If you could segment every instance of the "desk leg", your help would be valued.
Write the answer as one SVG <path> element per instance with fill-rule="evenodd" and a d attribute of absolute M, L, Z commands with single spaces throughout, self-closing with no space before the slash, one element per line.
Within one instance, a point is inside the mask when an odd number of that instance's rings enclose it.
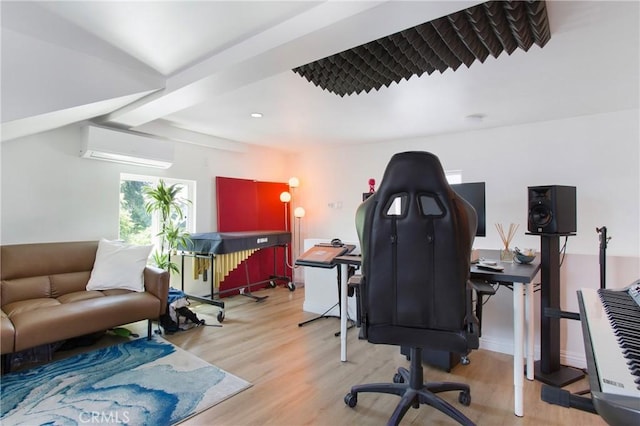
<path fill-rule="evenodd" d="M 527 343 L 526 372 L 526 376 L 528 380 L 533 381 L 535 368 L 534 363 L 534 337 L 535 332 L 534 317 L 534 300 L 533 283 L 524 284 L 525 290 L 525 316 L 527 332 Z"/>
<path fill-rule="evenodd" d="M 347 361 L 347 320 L 348 316 L 347 312 L 348 308 L 348 265 L 342 264 L 338 266 L 341 268 L 341 272 L 340 313 L 340 323 L 341 355 L 341 361 Z"/>
<path fill-rule="evenodd" d="M 513 366 L 514 388 L 514 411 L 515 415 L 521 417 L 524 415 L 523 408 L 523 387 L 524 355 L 523 351 L 524 341 L 524 304 L 523 283 L 513 283 L 513 299 L 514 321 L 514 352 Z"/>

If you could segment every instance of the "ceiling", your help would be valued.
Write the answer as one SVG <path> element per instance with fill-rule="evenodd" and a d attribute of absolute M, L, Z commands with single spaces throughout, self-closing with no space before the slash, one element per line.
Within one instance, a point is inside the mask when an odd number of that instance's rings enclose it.
<path fill-rule="evenodd" d="M 76 1 L 2 2 L 2 88 L 3 107 L 2 141 L 88 119 L 103 125 L 125 128 L 216 148 L 239 150 L 251 143 L 296 153 L 319 145 L 372 143 L 639 108 L 640 42 L 640 2 L 546 1 L 551 37 L 542 48 L 534 44 L 527 52 L 520 49 L 456 68 L 410 78 L 366 93 L 339 96 L 315 86 L 292 69 L 394 33 L 481 3 L 477 1 L 181 1 L 110 2 Z M 48 102 L 60 85 L 39 83 L 38 90 L 31 90 L 25 76 L 19 81 L 15 57 L 8 54 L 22 47 L 11 44 L 16 35 L 97 59 L 126 72 L 132 81 L 144 83 L 147 91 L 120 86 L 89 100 L 69 87 L 69 101 L 62 106 Z M 68 67 L 51 54 L 49 72 L 68 73 L 76 81 L 94 78 L 95 68 Z M 255 111 L 263 114 L 263 118 L 250 118 Z"/>

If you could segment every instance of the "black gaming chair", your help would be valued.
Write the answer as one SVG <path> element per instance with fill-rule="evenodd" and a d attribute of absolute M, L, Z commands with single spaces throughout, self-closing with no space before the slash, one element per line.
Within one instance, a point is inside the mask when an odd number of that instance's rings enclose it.
<path fill-rule="evenodd" d="M 461 383 L 423 383 L 422 348 L 457 353 L 465 356 L 479 345 L 476 320 L 473 314 L 469 279 L 471 250 L 477 224 L 477 217 L 474 209 L 450 188 L 438 158 L 429 152 L 405 152 L 394 155 L 387 166 L 379 190 L 359 207 L 356 214 L 356 224 L 362 252 L 361 284 L 362 324 L 361 336 L 371 343 L 397 345 L 410 348 L 410 370 L 399 368 L 391 383 L 355 385 L 343 400 L 349 407 L 356 407 L 359 392 L 374 392 L 398 395 L 402 398 L 387 424 L 396 426 L 410 407 L 418 408 L 420 403 L 431 405 L 462 424 L 473 424 L 466 416 L 435 394 L 444 391 L 460 391 L 459 402 L 468 406 L 471 400 L 469 386 Z"/>

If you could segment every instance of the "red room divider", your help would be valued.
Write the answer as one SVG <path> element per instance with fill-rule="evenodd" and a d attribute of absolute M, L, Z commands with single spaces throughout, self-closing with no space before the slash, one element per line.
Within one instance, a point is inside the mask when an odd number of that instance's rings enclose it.
<path fill-rule="evenodd" d="M 289 215 L 285 211 L 285 205 L 280 200 L 280 194 L 284 191 L 289 191 L 288 183 L 262 182 L 253 180 L 223 177 L 216 177 L 217 224 L 218 232 L 263 231 L 272 230 L 291 230 Z M 236 294 L 238 292 L 224 292 L 230 288 L 240 287 L 248 282 L 252 283 L 269 280 L 272 275 L 291 277 L 291 269 L 284 266 L 284 251 L 280 248 L 259 250 L 241 264 L 227 276 L 220 286 L 221 296 Z M 265 285 L 252 286 L 252 291 Z M 274 272 L 274 260 L 276 269 Z M 245 261 L 247 267 L 245 271 Z"/>

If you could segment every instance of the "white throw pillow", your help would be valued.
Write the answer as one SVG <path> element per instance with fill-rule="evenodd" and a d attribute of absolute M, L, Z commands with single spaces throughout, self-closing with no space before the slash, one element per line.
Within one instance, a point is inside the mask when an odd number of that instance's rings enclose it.
<path fill-rule="evenodd" d="M 117 241 L 110 241 L 102 238 L 99 242 L 93 269 L 89 280 L 86 287 L 87 290 L 125 289 L 140 292 L 144 292 L 144 285 L 143 272 L 146 265 L 150 253 L 153 247 L 152 245 L 146 246 L 132 245 Z"/>

